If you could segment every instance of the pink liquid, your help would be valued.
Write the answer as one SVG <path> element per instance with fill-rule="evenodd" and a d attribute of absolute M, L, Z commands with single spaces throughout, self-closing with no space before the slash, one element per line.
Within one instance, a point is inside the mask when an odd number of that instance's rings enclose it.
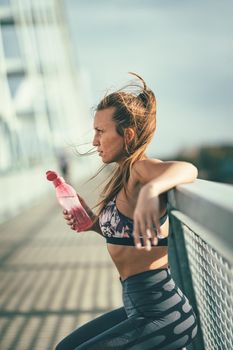
<path fill-rule="evenodd" d="M 52 181 L 55 187 L 56 195 L 58 201 L 62 207 L 74 216 L 74 226 L 76 231 L 79 232 L 86 230 L 92 226 L 92 221 L 85 210 L 81 204 L 74 188 L 65 182 L 63 178 L 59 176 L 53 171 L 47 171 L 46 173 L 48 181 Z"/>
<path fill-rule="evenodd" d="M 61 206 L 74 216 L 75 226 L 75 230 L 78 232 L 82 231 L 92 226 L 93 223 L 83 207 L 82 206 L 76 194 L 75 193 L 75 197 L 67 196 L 62 196 L 57 197 L 58 200 Z"/>

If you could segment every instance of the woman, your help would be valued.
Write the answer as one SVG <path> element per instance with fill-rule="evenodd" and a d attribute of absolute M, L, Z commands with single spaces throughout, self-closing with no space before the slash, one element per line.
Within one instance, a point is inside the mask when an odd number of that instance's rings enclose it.
<path fill-rule="evenodd" d="M 174 350 L 183 348 L 191 343 L 197 332 L 196 317 L 187 299 L 175 284 L 170 274 L 167 251 L 168 229 L 167 203 L 166 192 L 179 184 L 193 182 L 197 176 L 197 170 L 191 163 L 172 161 L 166 162 L 156 159 L 149 159 L 145 154 L 146 149 L 153 137 L 156 127 L 156 102 L 154 94 L 146 85 L 143 79 L 132 72 L 142 83 L 139 93 L 120 90 L 104 97 L 97 107 L 94 119 L 94 126 L 95 134 L 93 142 L 104 164 L 116 163 L 116 168 L 102 195 L 97 216 L 89 209 L 83 200 L 84 207 L 95 220 L 91 229 L 102 235 L 107 240 L 107 247 L 111 257 L 119 272 L 123 290 L 123 307 L 105 314 L 78 328 L 57 345 L 56 350 L 66 350 L 123 349 L 142 350 L 147 349 Z M 74 217 L 65 211 L 64 216 L 70 226 L 74 230 Z"/>

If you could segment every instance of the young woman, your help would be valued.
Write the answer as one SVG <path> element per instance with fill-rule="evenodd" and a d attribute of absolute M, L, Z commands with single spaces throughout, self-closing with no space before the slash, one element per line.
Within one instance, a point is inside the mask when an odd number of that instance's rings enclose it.
<path fill-rule="evenodd" d="M 123 307 L 105 314 L 78 328 L 57 345 L 56 350 L 104 350 L 111 349 L 154 350 L 173 350 L 180 349 L 191 343 L 197 332 L 196 316 L 186 297 L 175 284 L 171 276 L 168 261 L 167 249 L 168 241 L 168 230 L 167 201 L 166 192 L 180 184 L 192 182 L 197 178 L 197 169 L 191 164 L 186 162 L 170 161 L 166 162 L 156 159 L 149 159 L 145 153 L 146 149 L 153 137 L 156 127 L 156 100 L 154 94 L 146 85 L 143 79 L 132 72 L 139 79 L 142 84 L 139 92 L 129 92 L 122 90 L 112 93 L 103 98 L 97 107 L 94 119 L 94 127 L 95 133 L 93 144 L 105 164 L 116 163 L 116 168 L 110 180 L 102 193 L 102 199 L 99 204 L 99 213 L 95 215 L 83 200 L 84 207 L 95 220 L 91 229 L 102 235 L 106 239 L 108 251 L 119 273 L 123 291 Z M 64 211 L 64 217 L 73 230 L 74 218 L 68 213 Z"/>

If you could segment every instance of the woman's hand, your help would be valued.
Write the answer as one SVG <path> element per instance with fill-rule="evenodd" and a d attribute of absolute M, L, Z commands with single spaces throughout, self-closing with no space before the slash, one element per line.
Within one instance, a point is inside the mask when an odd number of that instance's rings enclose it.
<path fill-rule="evenodd" d="M 66 221 L 67 221 L 67 225 L 69 225 L 72 230 L 76 230 L 75 227 L 75 218 L 71 211 L 63 210 L 63 216 Z M 81 204 L 91 219 L 93 222 L 95 218 L 95 217 L 94 213 L 92 211 L 87 205 L 83 198 L 77 194 L 77 195 L 79 199 Z M 90 228 L 86 229 L 89 230 L 90 230 Z"/>
<path fill-rule="evenodd" d="M 151 250 L 151 242 L 153 245 L 157 245 L 158 241 L 157 235 L 161 234 L 159 217 L 160 215 L 160 205 L 159 194 L 155 193 L 154 186 L 148 183 L 148 184 L 143 186 L 139 194 L 136 207 L 134 213 L 134 233 L 133 231 L 135 245 L 138 249 L 142 248 L 141 237 L 146 250 Z"/>
<path fill-rule="evenodd" d="M 68 211 L 64 209 L 63 212 L 63 216 L 66 221 L 67 221 L 67 225 L 69 225 L 72 230 L 75 230 L 75 220 L 73 214 L 68 212 Z"/>

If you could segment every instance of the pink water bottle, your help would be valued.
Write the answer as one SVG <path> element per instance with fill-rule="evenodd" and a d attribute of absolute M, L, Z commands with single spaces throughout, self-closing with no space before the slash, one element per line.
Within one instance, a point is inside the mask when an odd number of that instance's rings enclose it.
<path fill-rule="evenodd" d="M 56 192 L 56 196 L 61 206 L 74 216 L 75 222 L 75 230 L 78 232 L 85 230 L 92 226 L 93 222 L 92 221 L 85 210 L 82 206 L 74 188 L 65 182 L 64 178 L 60 176 L 54 171 L 46 171 L 46 176 L 49 181 L 53 181 L 55 188 Z"/>

